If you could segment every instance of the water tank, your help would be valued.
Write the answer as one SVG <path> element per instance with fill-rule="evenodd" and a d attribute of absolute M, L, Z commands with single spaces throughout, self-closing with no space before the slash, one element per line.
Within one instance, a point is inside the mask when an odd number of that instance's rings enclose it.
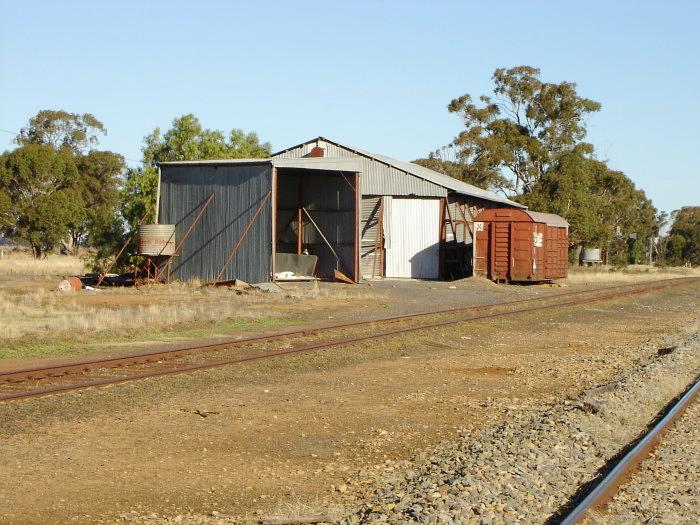
<path fill-rule="evenodd" d="M 138 231 L 138 254 L 152 256 L 173 256 L 175 248 L 175 225 L 169 224 L 149 224 L 139 226 Z"/>
<path fill-rule="evenodd" d="M 582 252 L 582 262 L 602 262 L 601 255 L 601 250 L 598 248 L 584 248 Z"/>

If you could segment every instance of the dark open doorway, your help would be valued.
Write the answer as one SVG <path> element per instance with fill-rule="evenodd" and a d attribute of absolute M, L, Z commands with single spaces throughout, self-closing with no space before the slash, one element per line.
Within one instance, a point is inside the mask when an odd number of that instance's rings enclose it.
<path fill-rule="evenodd" d="M 359 182 L 357 174 L 337 171 L 290 168 L 277 168 L 275 224 L 275 278 L 279 278 L 284 271 L 298 272 L 301 268 L 312 269 L 313 276 L 323 279 L 334 279 L 334 269 L 355 281 L 359 281 L 358 260 L 358 226 Z M 306 253 L 311 257 L 305 258 Z"/>

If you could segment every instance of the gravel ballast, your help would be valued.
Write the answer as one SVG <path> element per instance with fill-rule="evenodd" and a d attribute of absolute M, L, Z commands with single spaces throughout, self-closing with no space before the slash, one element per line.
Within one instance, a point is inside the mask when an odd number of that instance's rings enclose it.
<path fill-rule="evenodd" d="M 384 464 L 365 469 L 347 478 L 343 484 L 335 487 L 334 503 L 341 503 L 344 511 L 327 512 L 328 522 L 352 525 L 363 523 L 477 524 L 526 523 L 556 523 L 574 502 L 580 486 L 594 479 L 615 455 L 641 434 L 663 407 L 695 378 L 700 368 L 700 338 L 697 334 L 676 347 L 663 348 L 632 366 L 621 368 L 612 380 L 588 389 L 575 398 L 544 401 L 511 399 L 508 403 L 491 400 L 493 410 L 507 414 L 500 424 L 479 429 L 461 432 L 455 441 L 444 442 L 405 461 L 386 460 Z M 631 488 L 616 500 L 616 519 L 622 523 L 643 521 L 642 517 L 654 519 L 666 512 L 669 505 L 679 507 L 682 517 L 698 518 L 697 489 L 686 484 L 697 479 L 697 464 L 686 459 L 696 457 L 685 451 L 686 456 L 674 459 L 658 473 L 665 476 L 664 494 L 650 489 L 658 481 L 651 473 L 639 490 Z M 121 522 L 157 524 L 215 524 L 248 522 L 214 512 L 210 514 L 189 514 L 167 517 L 134 513 L 121 514 Z M 679 427 L 678 433 L 692 446 L 698 435 Z M 295 521 L 293 514 L 287 514 L 289 524 L 310 521 Z M 311 512 L 299 512 L 296 516 L 308 519 Z M 670 495 L 675 496 L 671 501 L 655 502 Z M 671 451 L 685 450 L 681 445 Z M 695 498 L 694 507 L 688 500 Z"/>
<path fill-rule="evenodd" d="M 606 513 L 592 516 L 588 523 L 629 524 L 635 523 L 656 524 L 696 524 L 700 518 L 700 412 L 700 405 L 697 401 L 688 408 L 684 414 L 664 436 L 659 446 L 642 464 L 629 483 L 623 485 L 610 503 Z"/>
<path fill-rule="evenodd" d="M 359 502 L 342 521 L 346 524 L 373 523 L 478 523 L 487 525 L 501 523 L 542 523 L 557 519 L 561 508 L 570 503 L 579 486 L 593 479 L 606 462 L 637 436 L 665 405 L 694 379 L 700 365 L 700 338 L 696 336 L 674 350 L 665 349 L 650 361 L 622 371 L 610 383 L 588 390 L 575 399 L 556 402 L 536 413 L 509 408 L 507 422 L 481 431 L 462 433 L 458 442 L 444 443 L 401 464 L 387 463 L 380 474 L 367 470 L 347 482 L 352 489 L 349 499 Z"/>

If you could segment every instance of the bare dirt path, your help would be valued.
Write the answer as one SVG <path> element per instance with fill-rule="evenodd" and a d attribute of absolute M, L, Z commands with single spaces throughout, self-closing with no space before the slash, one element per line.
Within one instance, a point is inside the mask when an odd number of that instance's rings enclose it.
<path fill-rule="evenodd" d="M 165 378 L 0 406 L 0 521 L 11 523 L 116 521 L 122 512 L 156 513 L 174 516 L 186 512 L 209 513 L 213 511 L 244 517 L 267 515 L 292 502 L 321 506 L 353 471 L 404 457 L 464 429 L 494 424 L 502 417 L 504 405 L 534 411 L 544 402 L 578 392 L 668 344 L 698 330 L 697 315 L 700 287 L 697 283 L 628 298 L 437 329 L 400 338 L 251 363 L 191 375 Z"/>

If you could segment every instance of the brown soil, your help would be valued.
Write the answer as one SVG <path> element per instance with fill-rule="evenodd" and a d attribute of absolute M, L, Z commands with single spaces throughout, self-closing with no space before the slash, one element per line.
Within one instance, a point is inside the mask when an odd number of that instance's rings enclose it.
<path fill-rule="evenodd" d="M 643 357 L 640 344 L 654 351 L 674 338 L 697 331 L 698 283 L 621 299 L 457 325 L 385 340 L 255 362 L 195 374 L 156 379 L 16 403 L 0 404 L 0 521 L 12 523 L 113 521 L 123 511 L 170 513 L 218 511 L 235 515 L 269 514 L 288 501 L 321 502 L 333 496 L 331 490 L 359 468 L 409 456 L 414 451 L 452 436 L 462 428 L 492 424 L 501 416 L 494 400 L 529 410 L 555 397 L 572 395 L 613 375 L 617 369 Z M 523 289 L 498 287 L 518 299 Z M 417 310 L 436 306 L 426 304 L 405 302 Z"/>

